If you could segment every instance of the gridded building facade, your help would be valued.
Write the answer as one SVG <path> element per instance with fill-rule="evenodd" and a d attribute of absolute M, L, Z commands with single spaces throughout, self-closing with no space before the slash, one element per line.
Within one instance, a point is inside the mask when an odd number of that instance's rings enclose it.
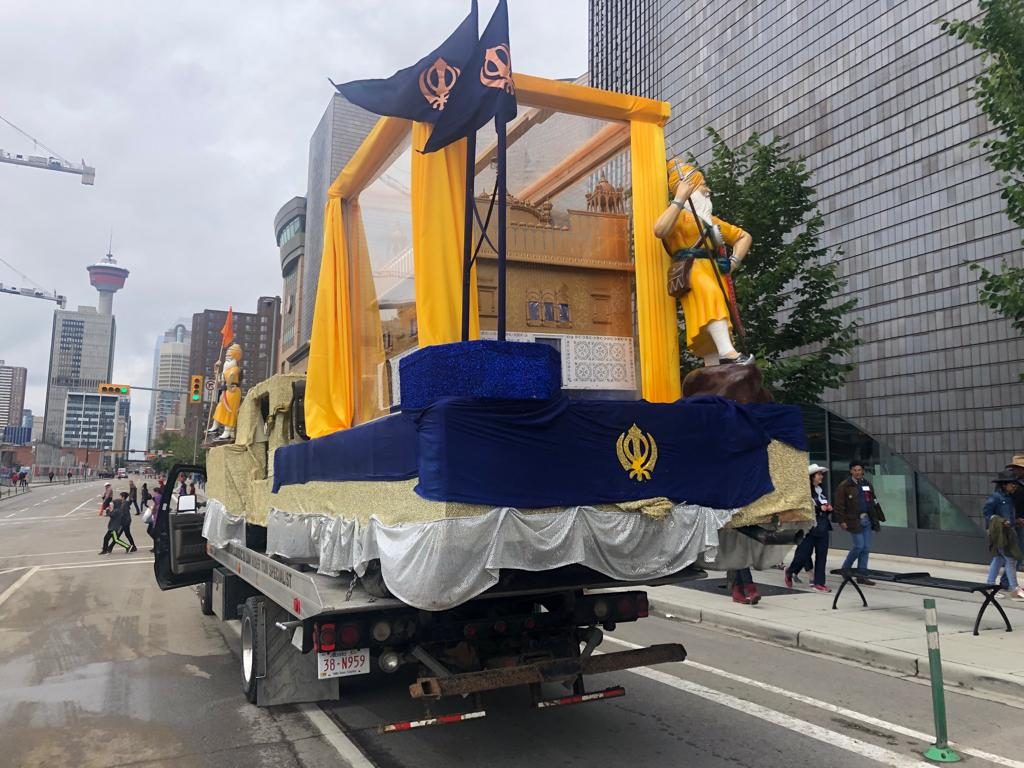
<path fill-rule="evenodd" d="M 963 556 L 964 546 L 980 556 L 980 534 L 967 518 L 977 519 L 993 473 L 1024 447 L 1020 436 L 1024 415 L 1019 374 L 1024 368 L 1024 343 L 1008 323 L 979 305 L 976 276 L 967 266 L 971 259 L 993 268 L 1004 259 L 1021 264 L 1020 235 L 1004 215 L 996 177 L 973 141 L 990 130 L 969 92 L 981 66 L 975 52 L 945 35 L 935 22 L 942 18 L 969 18 L 979 13 L 978 3 L 953 0 L 801 0 L 754 4 L 740 0 L 693 4 L 656 0 L 658 22 L 650 43 L 658 49 L 659 85 L 653 91 L 628 65 L 593 73 L 595 86 L 655 96 L 673 104 L 666 141 L 673 152 L 711 159 L 705 127 L 713 127 L 733 146 L 755 133 L 783 138 L 807 161 L 826 225 L 822 242 L 833 249 L 847 285 L 842 298 L 856 298 L 861 343 L 852 357 L 856 367 L 843 388 L 826 393 L 823 404 L 859 434 L 845 441 L 878 477 L 892 478 L 895 497 L 905 498 L 904 527 L 883 535 L 880 545 L 927 556 Z M 647 12 L 630 0 L 591 0 L 592 20 Z M 939 496 L 959 513 L 922 513 L 922 498 Z M 608 29 L 592 33 L 592 47 L 615 33 Z M 850 457 L 832 456 L 836 470 Z M 639 54 L 645 63 L 652 57 L 645 44 Z M 601 62 L 603 53 L 591 51 L 591 62 Z"/>
<path fill-rule="evenodd" d="M 4 360 L 0 360 L 0 434 L 4 428 L 9 426 L 14 427 L 23 426 L 23 410 L 25 395 L 27 375 L 27 368 L 4 365 Z"/>
<path fill-rule="evenodd" d="M 63 425 L 66 399 L 69 392 L 95 392 L 100 384 L 110 381 L 113 363 L 116 324 L 113 316 L 101 314 L 94 308 L 80 306 L 77 311 L 55 310 L 54 316 L 47 387 L 43 441 L 60 446 L 64 431 Z"/>

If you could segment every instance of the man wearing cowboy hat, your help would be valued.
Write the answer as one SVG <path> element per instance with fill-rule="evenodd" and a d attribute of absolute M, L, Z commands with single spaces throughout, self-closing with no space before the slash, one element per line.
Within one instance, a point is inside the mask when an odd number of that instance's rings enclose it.
<path fill-rule="evenodd" d="M 824 476 L 828 469 L 816 464 L 809 465 L 810 491 L 815 511 L 815 525 L 799 544 L 791 564 L 785 571 L 785 585 L 792 589 L 793 577 L 809 564 L 813 550 L 814 568 L 814 575 L 812 587 L 815 591 L 826 593 L 832 591 L 825 584 L 826 561 L 831 528 L 830 517 L 832 506 L 827 499 L 824 488 Z"/>

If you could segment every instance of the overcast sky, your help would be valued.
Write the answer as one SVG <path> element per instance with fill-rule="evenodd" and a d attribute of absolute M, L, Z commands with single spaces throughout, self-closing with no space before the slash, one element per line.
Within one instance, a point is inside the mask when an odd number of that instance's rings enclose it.
<path fill-rule="evenodd" d="M 327 77 L 337 80 L 385 76 L 414 62 L 438 44 L 468 13 L 469 0 L 294 0 L 274 2 L 92 0 L 6 1 L 0 31 L 0 114 L 73 162 L 83 159 L 97 169 L 95 187 L 82 186 L 76 176 L 0 164 L 0 255 L 39 284 L 67 295 L 69 308 L 97 303 L 84 268 L 104 256 L 112 227 L 114 256 L 132 273 L 114 300 L 117 329 L 114 382 L 149 386 L 155 337 L 178 319 L 209 307 L 253 312 L 258 295 L 280 295 L 281 279 L 272 219 L 282 203 L 306 190 L 308 141 L 332 94 Z M 578 77 L 587 67 L 587 0 L 510 0 L 510 33 L 516 71 L 551 77 Z M 43 415 L 53 308 L 51 302 L 0 295 L 0 360 L 28 368 L 27 408 Z M 149 405 L 148 392 L 134 395 L 132 448 L 144 447 Z M 48 154 L 0 122 L 0 148 L 15 154 Z M 0 263 L 0 283 L 22 285 L 24 281 Z M 496 3 L 480 0 L 481 29 Z"/>

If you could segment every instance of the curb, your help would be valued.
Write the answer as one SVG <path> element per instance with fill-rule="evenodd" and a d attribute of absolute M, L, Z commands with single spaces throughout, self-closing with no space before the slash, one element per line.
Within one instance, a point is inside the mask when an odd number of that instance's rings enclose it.
<path fill-rule="evenodd" d="M 13 500 L 23 499 L 31 494 L 33 489 L 30 486 L 25 492 L 14 494 L 8 496 L 6 495 L 0 498 L 0 506 L 4 505 L 10 501 Z"/>
<path fill-rule="evenodd" d="M 649 605 L 651 614 L 666 619 L 724 629 L 771 643 L 783 647 L 798 648 L 805 651 L 861 663 L 868 667 L 882 669 L 906 676 L 929 680 L 928 656 L 873 646 L 863 642 L 855 642 L 809 630 L 800 630 L 778 625 L 760 618 L 743 616 L 731 612 L 671 604 L 654 598 Z M 941 664 L 946 688 L 960 688 L 1024 699 L 1024 679 L 948 661 Z"/>

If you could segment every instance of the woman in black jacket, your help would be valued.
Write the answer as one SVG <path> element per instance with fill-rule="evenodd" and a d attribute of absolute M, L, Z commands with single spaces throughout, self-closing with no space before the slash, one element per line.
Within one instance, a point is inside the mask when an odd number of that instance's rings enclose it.
<path fill-rule="evenodd" d="M 825 583 L 826 561 L 830 538 L 832 505 L 828 502 L 823 483 L 827 468 L 812 463 L 808 468 L 811 495 L 815 512 L 815 525 L 799 544 L 791 564 L 785 571 L 785 583 L 788 588 L 792 588 L 794 575 L 804 568 L 809 561 L 813 551 L 814 571 L 812 589 L 819 592 L 827 593 L 832 591 Z"/>

